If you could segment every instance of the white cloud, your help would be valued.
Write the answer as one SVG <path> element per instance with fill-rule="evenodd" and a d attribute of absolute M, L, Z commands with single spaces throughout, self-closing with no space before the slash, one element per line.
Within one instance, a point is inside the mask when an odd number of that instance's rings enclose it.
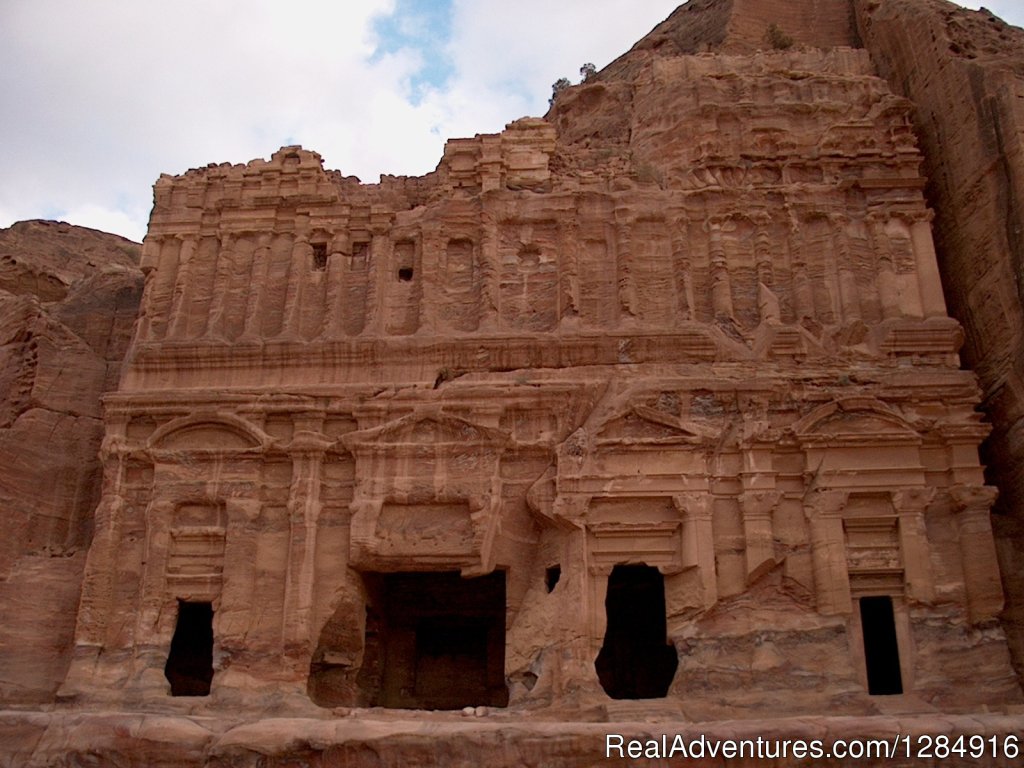
<path fill-rule="evenodd" d="M 373 20 L 396 9 L 396 0 L 362 0 L 358 3 L 333 0 L 177 0 L 173 2 L 106 0 L 0 0 L 0 168 L 0 227 L 22 218 L 54 217 L 139 238 L 151 203 L 151 185 L 161 172 L 176 173 L 212 162 L 246 162 L 294 141 L 323 154 L 327 166 L 372 182 L 379 173 L 422 174 L 436 167 L 446 138 L 498 131 L 514 118 L 545 112 L 552 82 L 562 75 L 576 80 L 581 63 L 592 62 L 601 68 L 671 13 L 678 0 L 521 0 L 514 4 L 480 0 L 452 0 L 451 38 L 445 51 L 453 70 L 441 89 L 426 87 L 414 104 L 412 80 L 425 63 L 423 51 L 402 49 L 378 56 Z M 1019 0 L 983 0 L 985 6 L 1020 24 L 1024 10 Z"/>
<path fill-rule="evenodd" d="M 136 241 L 141 241 L 145 234 L 145 221 L 140 221 L 138 215 L 134 216 L 122 210 L 116 210 L 93 204 L 86 204 L 67 211 L 60 219 L 77 225 L 91 228 L 106 232 L 115 233 Z"/>

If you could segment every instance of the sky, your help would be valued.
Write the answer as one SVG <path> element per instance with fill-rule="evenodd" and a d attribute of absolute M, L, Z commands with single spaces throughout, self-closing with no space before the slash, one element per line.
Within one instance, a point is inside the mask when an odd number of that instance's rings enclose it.
<path fill-rule="evenodd" d="M 161 173 L 176 174 L 211 163 L 244 163 L 295 143 L 322 154 L 326 167 L 375 183 L 380 174 L 421 175 L 436 168 L 446 139 L 495 132 L 519 117 L 545 113 L 553 81 L 565 76 L 576 82 L 583 62 L 603 67 L 664 19 L 682 0 L 226 0 L 0 0 L 0 227 L 29 218 L 58 219 L 142 240 L 152 201 L 152 184 Z M 989 0 L 963 4 L 977 9 L 982 4 L 1011 23 L 1024 27 L 1024 0 Z"/>

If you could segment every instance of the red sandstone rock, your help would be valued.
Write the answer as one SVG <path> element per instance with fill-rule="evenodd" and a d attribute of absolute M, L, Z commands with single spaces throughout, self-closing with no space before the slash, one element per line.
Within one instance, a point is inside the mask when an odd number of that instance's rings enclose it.
<path fill-rule="evenodd" d="M 546 119 L 522 118 L 499 134 L 450 141 L 435 173 L 365 185 L 324 169 L 317 154 L 293 146 L 243 166 L 212 166 L 159 180 L 142 260 L 147 285 L 122 377 L 114 382 L 124 333 L 103 334 L 105 302 L 61 304 L 52 324 L 32 300 L 0 305 L 8 340 L 6 419 L 35 426 L 55 414 L 96 421 L 96 395 L 117 383 L 104 408 L 104 478 L 60 714 L 0 714 L 14 763 L 40 764 L 98 754 L 129 764 L 444 763 L 602 765 L 601 735 L 646 721 L 714 735 L 848 737 L 1019 731 L 1021 692 L 999 617 L 1003 603 L 989 514 L 997 492 L 985 484 L 977 449 L 989 429 L 979 421 L 976 379 L 958 366 L 962 329 L 945 311 L 909 102 L 892 92 L 873 67 L 904 68 L 890 23 L 918 0 L 881 6 L 843 1 L 693 0 L 600 74 L 560 93 Z M 59 632 L 44 671 L 22 665 L 41 691 L 61 667 Z M 40 322 L 47 330 L 38 366 L 17 346 Z M 70 395 L 60 347 L 96 394 Z M 59 299 L 61 279 L 9 277 Z M 65 605 L 78 583 L 70 565 L 54 600 Z M 1004 717 L 951 714 L 993 709 L 1017 714 Z M 22 605 L 9 593 L 0 609 L 16 615 Z M 969 32 L 956 39 L 961 50 L 985 37 Z M 98 707 L 161 715 L 91 714 Z"/>
<path fill-rule="evenodd" d="M 1021 279 L 1024 257 L 1024 30 L 1007 25 L 987 11 L 969 11 L 940 0 L 889 0 L 884 3 L 857 0 L 857 10 L 864 41 L 881 73 L 902 93 L 915 102 L 915 124 L 922 144 L 931 197 L 938 213 L 935 229 L 946 293 L 952 312 L 963 324 L 966 332 L 965 359 L 979 375 L 984 392 L 984 408 L 995 429 L 985 450 L 989 474 L 1001 495 L 995 518 L 1003 577 L 1009 600 L 1004 616 L 1018 673 L 1024 670 L 1024 531 L 1020 510 L 1024 504 L 1024 456 L 1019 437 L 1024 409 L 1024 355 L 1020 354 L 1024 331 Z"/>
<path fill-rule="evenodd" d="M 0 700 L 6 705 L 50 701 L 66 672 L 86 552 L 92 535 L 93 511 L 99 498 L 100 466 L 97 455 L 103 432 L 100 396 L 116 387 L 122 359 L 129 341 L 141 291 L 141 276 L 135 266 L 141 248 L 123 238 L 61 223 L 27 221 L 0 232 L 0 505 L 3 509 L 4 536 L 0 537 Z"/>

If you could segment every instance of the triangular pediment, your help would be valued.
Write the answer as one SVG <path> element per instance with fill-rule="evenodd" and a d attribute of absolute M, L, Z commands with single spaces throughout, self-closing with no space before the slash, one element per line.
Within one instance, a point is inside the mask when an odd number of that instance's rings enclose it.
<path fill-rule="evenodd" d="M 349 447 L 369 444 L 378 445 L 422 445 L 426 446 L 451 445 L 503 445 L 507 440 L 507 435 L 501 431 L 473 423 L 459 417 L 446 414 L 417 415 L 413 414 L 392 421 L 378 427 L 348 434 L 342 441 Z"/>
<path fill-rule="evenodd" d="M 646 406 L 634 406 L 628 411 L 607 421 L 598 433 L 597 440 L 598 444 L 633 443 L 650 443 L 661 444 L 684 443 L 694 443 L 702 441 L 702 436 L 698 431 L 683 425 L 678 418 L 657 409 Z"/>

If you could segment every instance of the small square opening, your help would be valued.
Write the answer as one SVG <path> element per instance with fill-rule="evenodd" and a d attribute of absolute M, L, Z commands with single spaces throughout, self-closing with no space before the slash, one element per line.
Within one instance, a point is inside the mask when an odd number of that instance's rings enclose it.
<path fill-rule="evenodd" d="M 407 282 L 412 281 L 414 273 L 413 267 L 403 267 L 398 269 L 398 280 L 403 282 Z"/>

